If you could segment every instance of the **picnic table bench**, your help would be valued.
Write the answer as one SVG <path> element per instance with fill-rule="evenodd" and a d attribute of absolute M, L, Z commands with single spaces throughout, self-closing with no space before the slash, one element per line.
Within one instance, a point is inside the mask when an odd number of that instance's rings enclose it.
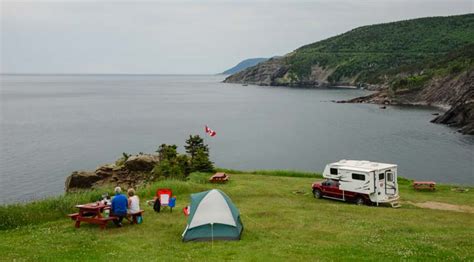
<path fill-rule="evenodd" d="M 217 173 L 210 177 L 209 180 L 212 183 L 225 183 L 229 180 L 229 176 L 225 173 Z"/>
<path fill-rule="evenodd" d="M 140 211 L 133 213 L 129 213 L 127 216 L 132 218 L 131 223 L 134 224 L 138 224 L 138 217 L 143 215 L 144 210 L 140 210 Z"/>
<path fill-rule="evenodd" d="M 433 191 L 436 189 L 436 183 L 433 181 L 414 181 L 413 184 L 413 188 L 416 190 L 420 190 L 425 189 Z"/>

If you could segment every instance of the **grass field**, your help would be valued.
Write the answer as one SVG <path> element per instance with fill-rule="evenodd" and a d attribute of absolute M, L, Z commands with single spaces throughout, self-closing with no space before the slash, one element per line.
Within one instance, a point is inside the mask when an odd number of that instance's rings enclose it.
<path fill-rule="evenodd" d="M 121 229 L 111 225 L 104 231 L 93 225 L 83 224 L 80 229 L 75 229 L 71 220 L 59 214 L 74 207 L 56 207 L 60 202 L 73 206 L 73 202 L 84 201 L 100 193 L 87 193 L 44 202 L 50 204 L 32 204 L 21 206 L 0 207 L 0 221 L 11 220 L 22 214 L 33 216 L 29 210 L 37 212 L 51 212 L 50 216 L 44 216 L 40 223 L 34 224 L 31 218 L 24 220 L 20 226 L 12 229 L 13 222 L 0 231 L 0 260 L 70 260 L 173 261 L 177 260 L 202 261 L 243 260 L 247 261 L 352 260 L 384 261 L 389 260 L 474 260 L 474 213 L 424 209 L 407 204 L 398 209 L 363 206 L 323 199 L 314 199 L 311 193 L 311 184 L 316 178 L 293 176 L 287 177 L 280 172 L 277 177 L 268 172 L 264 175 L 254 174 L 232 174 L 230 183 L 223 185 L 212 185 L 207 183 L 208 174 L 192 174 L 190 181 L 162 181 L 139 191 L 145 212 L 143 225 L 125 225 Z M 190 242 L 186 243 L 181 242 L 181 236 L 186 224 L 186 218 L 180 210 L 188 203 L 190 193 L 205 190 L 217 187 L 228 194 L 240 210 L 244 229 L 241 241 Z M 453 192 L 450 186 L 440 186 L 436 192 L 414 192 L 407 181 L 401 181 L 401 200 L 414 202 L 433 201 L 474 207 L 474 190 L 463 193 Z M 156 213 L 144 204 L 145 200 L 151 198 L 157 187 L 171 187 L 177 196 L 177 206 L 173 212 Z M 7 214 L 14 209 L 18 210 L 13 217 Z"/>

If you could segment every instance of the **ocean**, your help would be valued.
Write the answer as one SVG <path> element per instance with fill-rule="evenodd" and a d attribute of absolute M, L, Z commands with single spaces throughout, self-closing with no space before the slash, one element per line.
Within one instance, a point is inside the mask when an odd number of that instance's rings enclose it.
<path fill-rule="evenodd" d="M 93 170 L 101 164 L 114 162 L 123 153 L 154 152 L 161 143 L 177 144 L 179 151 L 184 153 L 183 143 L 190 134 L 202 135 L 209 146 L 212 160 L 219 167 L 245 170 L 268 169 L 286 169 L 321 172 L 327 163 L 345 159 L 369 160 L 399 164 L 399 175 L 407 178 L 457 184 L 474 184 L 474 137 L 459 134 L 453 128 L 428 122 L 440 111 L 429 107 L 388 107 L 382 110 L 378 105 L 358 104 L 337 104 L 330 101 L 346 99 L 368 94 L 368 91 L 347 89 L 301 89 L 249 86 L 222 83 L 223 76 L 203 75 L 1 75 L 0 140 L 0 204 L 27 201 L 63 193 L 65 178 L 76 170 Z M 215 137 L 205 136 L 204 129 L 205 124 L 217 132 Z"/>

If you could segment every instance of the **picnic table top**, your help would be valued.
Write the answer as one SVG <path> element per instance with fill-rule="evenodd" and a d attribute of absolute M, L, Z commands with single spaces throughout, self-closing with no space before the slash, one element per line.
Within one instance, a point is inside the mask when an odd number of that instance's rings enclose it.
<path fill-rule="evenodd" d="M 436 184 L 436 182 L 432 181 L 414 181 L 413 184 Z"/>
<path fill-rule="evenodd" d="M 210 178 L 222 178 L 227 177 L 227 174 L 226 173 L 218 172 L 220 173 L 216 173 Z"/>
<path fill-rule="evenodd" d="M 106 208 L 111 206 L 107 205 L 106 205 L 101 202 L 98 203 L 96 202 L 94 203 L 90 203 L 78 205 L 76 205 L 76 208 L 83 209 L 93 210 L 97 209 L 101 209 Z"/>

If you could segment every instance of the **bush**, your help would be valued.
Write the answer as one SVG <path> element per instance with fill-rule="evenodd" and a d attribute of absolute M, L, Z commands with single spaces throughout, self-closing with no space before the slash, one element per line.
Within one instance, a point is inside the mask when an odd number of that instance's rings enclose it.
<path fill-rule="evenodd" d="M 190 165 L 190 160 L 186 155 L 178 154 L 176 145 L 170 145 L 162 144 L 157 151 L 159 153 L 159 157 L 160 161 L 156 164 L 152 171 L 152 175 L 156 176 L 160 178 L 173 178 L 182 179 L 188 176 L 191 170 Z"/>

